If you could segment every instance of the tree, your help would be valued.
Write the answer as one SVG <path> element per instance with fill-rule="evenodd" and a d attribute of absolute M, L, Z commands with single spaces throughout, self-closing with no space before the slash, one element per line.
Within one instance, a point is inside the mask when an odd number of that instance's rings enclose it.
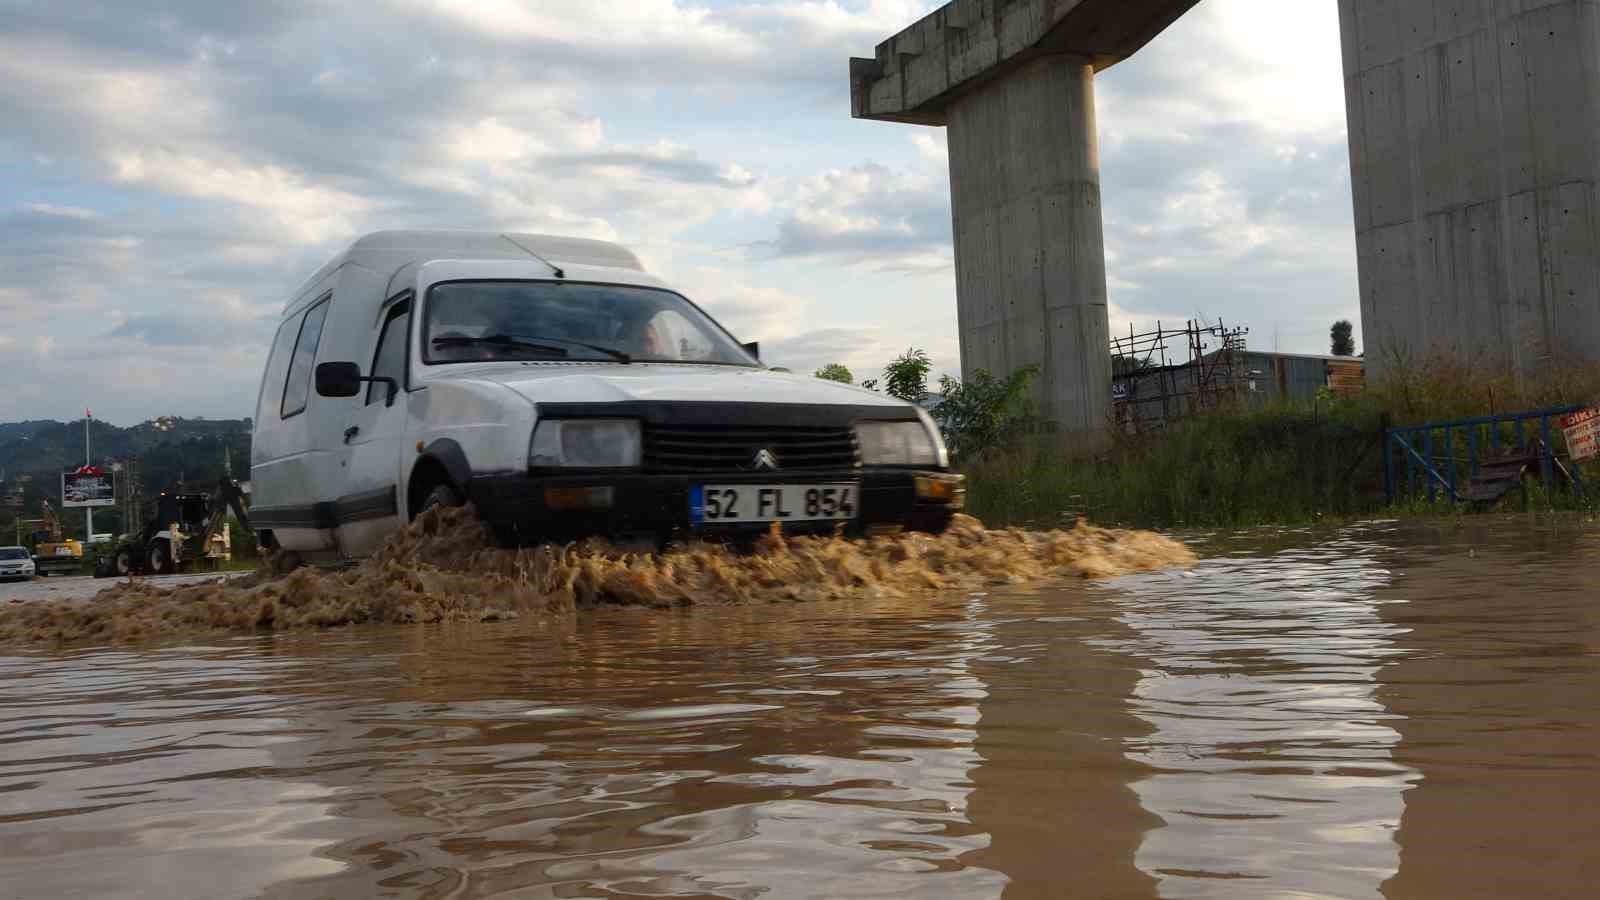
<path fill-rule="evenodd" d="M 847 367 L 838 363 L 830 363 L 817 370 L 814 374 L 816 378 L 847 384 L 854 384 L 853 375 Z"/>
<path fill-rule="evenodd" d="M 1339 320 L 1331 326 L 1331 353 L 1336 356 L 1354 356 L 1356 351 L 1352 324 L 1346 320 Z"/>
<path fill-rule="evenodd" d="M 994 378 L 986 370 L 977 370 L 967 382 L 960 382 L 947 375 L 941 378 L 940 387 L 944 398 L 931 414 L 940 427 L 952 457 L 958 460 L 970 459 L 988 450 L 1005 446 L 1035 427 L 1037 422 L 1031 399 L 1030 386 L 1041 370 L 1036 366 L 1028 366 L 1014 372 L 1004 380 Z"/>
<path fill-rule="evenodd" d="M 884 390 L 890 395 L 909 402 L 920 403 L 927 394 L 927 375 L 931 368 L 931 360 L 926 352 L 912 347 L 885 367 L 884 374 Z"/>

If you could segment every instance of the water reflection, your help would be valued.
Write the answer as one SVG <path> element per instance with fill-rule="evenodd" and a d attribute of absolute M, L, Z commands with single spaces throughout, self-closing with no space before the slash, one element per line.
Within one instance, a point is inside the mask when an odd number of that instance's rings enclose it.
<path fill-rule="evenodd" d="M 1382 621 L 1377 591 L 1389 581 L 1376 544 L 1346 537 L 1268 556 L 1237 555 L 1213 560 L 1190 572 L 1126 583 L 1119 616 L 1137 636 L 1117 645 L 1150 661 L 1133 692 L 1135 713 L 1152 727 L 1148 735 L 1130 742 L 1131 755 L 1156 770 L 1134 786 L 1144 807 L 1162 818 L 1165 826 L 1148 834 L 1138 854 L 1138 866 L 1160 879 L 1163 897 L 1379 897 L 1379 884 L 1399 867 L 1398 848 L 1392 839 L 1414 771 L 1394 760 L 1396 716 L 1376 698 L 1379 670 L 1401 652 L 1394 643 L 1405 629 Z"/>
<path fill-rule="evenodd" d="M 274 639 L 150 656 L 102 655 L 55 661 L 9 660 L 0 674 L 7 748 L 0 770 L 3 845 L 31 866 L 6 871 L 20 891 L 115 896 L 133 885 L 166 885 L 183 896 L 322 895 L 530 890 L 537 895 L 865 896 L 933 891 L 961 896 L 997 896 L 1004 877 L 957 861 L 987 839 L 965 816 L 983 686 L 970 665 L 994 647 L 979 603 L 957 599 L 936 609 L 875 604 L 870 611 L 810 607 L 673 616 L 619 613 L 553 627 L 386 630 Z"/>
<path fill-rule="evenodd" d="M 1038 897 L 1154 898 L 1156 880 L 1136 867 L 1133 859 L 1145 831 L 1160 825 L 1160 819 L 1146 811 L 1129 785 L 1150 771 L 1126 753 L 1128 742 L 1150 733 L 1150 726 L 1131 711 L 1128 700 L 1144 663 L 1117 649 L 1131 639 L 1131 632 L 1113 617 L 1116 593 L 1086 589 L 996 601 L 1007 617 L 995 623 L 994 633 L 1002 648 L 974 666 L 989 687 L 976 747 L 984 762 L 974 772 L 970 813 L 974 824 L 990 835 L 987 846 L 967 856 L 966 863 L 1005 873 L 1010 880 L 1004 895 L 1009 900 Z"/>
<path fill-rule="evenodd" d="M 1600 563 L 1600 533 L 1549 526 L 1446 531 L 1383 525 L 1333 533 L 1210 536 L 1215 557 L 1192 573 L 1002 596 L 601 614 L 550 623 L 342 630 L 155 651 L 0 658 L 0 896 L 34 896 L 1001 897 L 1357 897 L 1586 896 L 1595 878 L 1593 777 L 1600 759 L 1600 616 L 1591 587 L 1570 575 Z"/>
<path fill-rule="evenodd" d="M 340 867 L 314 855 L 322 842 L 300 832 L 329 813 L 334 792 L 314 780 L 253 778 L 244 774 L 266 771 L 294 758 L 301 744 L 290 734 L 287 697 L 261 691 L 284 666 L 263 660 L 241 665 L 180 651 L 145 655 L 105 653 L 61 660 L 5 660 L 0 670 L 0 896 L 125 896 L 131 885 L 158 886 L 170 896 L 207 896 L 219 872 L 226 872 L 241 894 L 255 893 L 278 881 L 324 875 Z"/>
<path fill-rule="evenodd" d="M 1534 523 L 1512 521 L 1470 526 L 1436 537 L 1459 549 L 1442 559 L 1415 548 L 1398 554 L 1396 576 L 1381 608 L 1386 623 L 1405 630 L 1405 653 L 1380 673 L 1382 702 L 1399 715 L 1397 759 L 1423 775 L 1410 793 L 1398 835 L 1402 866 L 1383 889 L 1391 900 L 1418 898 L 1592 897 L 1600 893 L 1600 787 L 1600 601 L 1600 535 L 1556 519 Z"/>

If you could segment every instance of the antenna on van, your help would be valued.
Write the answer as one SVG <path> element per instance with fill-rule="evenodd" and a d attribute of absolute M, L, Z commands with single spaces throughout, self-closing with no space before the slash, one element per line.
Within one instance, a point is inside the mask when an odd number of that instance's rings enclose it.
<path fill-rule="evenodd" d="M 564 271 L 559 267 L 508 235 L 502 234 L 502 238 L 513 244 L 550 268 L 557 279 L 565 279 Z"/>

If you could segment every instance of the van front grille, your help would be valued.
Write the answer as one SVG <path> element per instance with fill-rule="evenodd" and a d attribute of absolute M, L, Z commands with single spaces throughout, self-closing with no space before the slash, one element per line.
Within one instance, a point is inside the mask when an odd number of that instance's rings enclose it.
<path fill-rule="evenodd" d="M 853 430 L 849 428 L 698 425 L 662 425 L 646 424 L 643 436 L 643 466 L 647 471 L 661 473 L 737 473 L 770 471 L 756 466 L 756 457 L 765 449 L 775 458 L 778 468 L 773 472 L 834 472 L 857 469 L 860 464 Z"/>

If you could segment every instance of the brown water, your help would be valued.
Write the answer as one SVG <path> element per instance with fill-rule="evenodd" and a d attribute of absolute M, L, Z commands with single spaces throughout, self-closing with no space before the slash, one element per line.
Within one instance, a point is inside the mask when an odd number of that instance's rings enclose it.
<path fill-rule="evenodd" d="M 1191 570 L 1029 592 L 590 612 L 536 621 L 383 626 L 212 639 L 200 646 L 0 656 L 0 897 L 1227 897 L 1594 897 L 1600 868 L 1600 528 L 1520 519 L 1457 527 L 1371 525 L 1308 533 L 1254 532 L 1203 538 L 1209 559 Z"/>

